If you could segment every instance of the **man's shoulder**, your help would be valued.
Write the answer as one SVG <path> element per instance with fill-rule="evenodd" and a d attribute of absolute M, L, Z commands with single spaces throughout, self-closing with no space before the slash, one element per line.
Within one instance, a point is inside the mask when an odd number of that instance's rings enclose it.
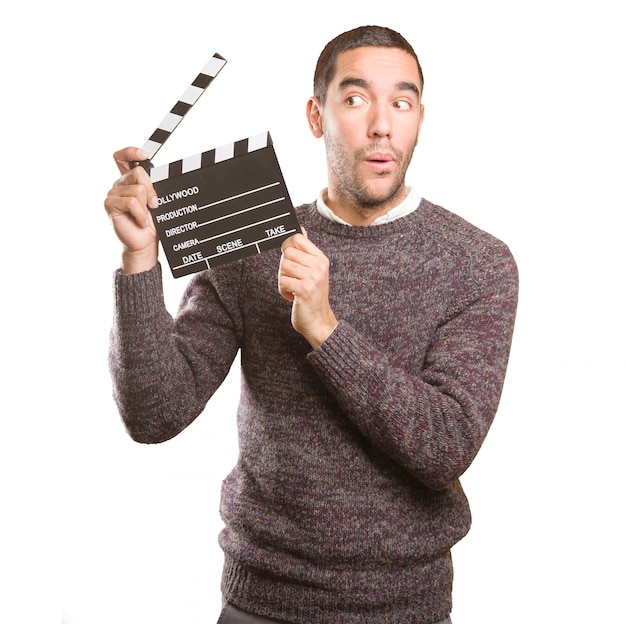
<path fill-rule="evenodd" d="M 422 222 L 425 234 L 435 240 L 441 247 L 445 248 L 451 253 L 469 255 L 480 255 L 496 253 L 512 257 L 511 251 L 505 242 L 489 232 L 481 228 L 456 213 L 423 198 L 420 207 Z"/>
<path fill-rule="evenodd" d="M 313 202 L 303 203 L 298 205 L 293 208 L 299 221 L 305 220 L 307 216 L 313 213 L 317 210 L 316 205 L 316 201 L 311 201 Z"/>

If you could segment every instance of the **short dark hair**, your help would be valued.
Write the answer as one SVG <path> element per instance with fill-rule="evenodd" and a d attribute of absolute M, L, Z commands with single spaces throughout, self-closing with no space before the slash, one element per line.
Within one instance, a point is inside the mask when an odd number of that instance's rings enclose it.
<path fill-rule="evenodd" d="M 334 76 L 337 58 L 340 53 L 353 49 L 365 46 L 399 48 L 409 53 L 416 61 L 420 78 L 422 91 L 424 82 L 422 70 L 418 57 L 413 48 L 403 36 L 390 28 L 370 25 L 371 26 L 361 26 L 341 34 L 329 42 L 323 50 L 318 59 L 314 75 L 314 94 L 323 104 L 326 98 L 328 85 Z"/>

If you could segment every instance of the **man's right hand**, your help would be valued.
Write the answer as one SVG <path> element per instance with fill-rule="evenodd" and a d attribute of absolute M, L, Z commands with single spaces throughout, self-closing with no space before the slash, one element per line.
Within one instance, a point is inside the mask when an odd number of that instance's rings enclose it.
<path fill-rule="evenodd" d="M 114 158 L 119 170 L 122 175 L 114 184 L 108 193 L 104 205 L 113 225 L 115 232 L 123 245 L 121 270 L 128 274 L 150 270 L 156 265 L 158 257 L 158 236 L 148 209 L 157 207 L 157 196 L 149 176 L 141 166 L 132 167 L 130 162 L 146 160 L 148 156 L 143 150 L 131 147 L 115 152 Z"/>

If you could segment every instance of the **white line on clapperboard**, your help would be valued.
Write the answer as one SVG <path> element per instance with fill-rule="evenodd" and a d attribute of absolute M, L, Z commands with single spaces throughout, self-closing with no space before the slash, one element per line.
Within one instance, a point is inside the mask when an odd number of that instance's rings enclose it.
<path fill-rule="evenodd" d="M 285 217 L 289 215 L 289 212 L 278 215 L 244 226 L 221 233 L 218 235 L 207 238 L 199 242 L 205 242 L 226 236 L 244 230 L 276 220 Z M 264 239 L 259 240 L 267 240 L 273 237 L 267 237 Z M 220 254 L 214 254 L 217 255 L 223 255 L 224 251 Z M 268 204 L 274 203 L 276 202 L 268 202 Z M 197 227 L 201 227 L 201 225 Z"/>
<path fill-rule="evenodd" d="M 252 223 L 242 227 L 222 232 L 217 235 L 199 240 L 198 245 L 202 244 L 215 239 L 225 237 L 234 233 L 254 227 L 289 216 L 289 211 L 269 218 Z M 285 199 L 285 195 L 272 200 L 235 212 L 201 223 L 197 224 L 196 229 L 248 212 L 273 204 L 277 203 Z M 198 207 L 198 210 L 203 210 L 221 204 L 274 187 L 278 186 L 281 182 L 276 182 L 254 189 L 247 191 Z M 267 241 L 288 234 L 295 233 L 295 228 L 291 230 L 263 238 L 253 242 L 242 245 L 239 249 L 255 246 L 259 254 L 260 252 L 259 243 Z M 207 257 L 200 258 L 184 264 L 178 265 L 172 268 L 175 270 L 190 266 L 199 262 L 205 262 L 210 269 L 209 260 L 233 252 L 220 252 Z"/>
<path fill-rule="evenodd" d="M 259 242 L 263 242 L 271 240 L 287 234 L 291 234 L 297 231 L 293 229 L 249 243 L 245 244 L 237 249 L 242 249 L 248 247 L 255 246 L 260 254 L 260 250 L 258 246 Z M 205 262 L 210 269 L 209 259 L 210 260 L 214 258 L 232 253 L 232 251 L 227 252 L 215 253 L 207 258 L 201 258 L 172 268 L 179 269 L 190 266 L 199 262 Z M 290 213 L 283 213 L 285 214 L 259 222 L 258 224 L 271 221 L 288 215 Z M 246 229 L 245 227 L 240 229 Z M 233 230 L 234 232 L 238 230 Z"/>
<path fill-rule="evenodd" d="M 270 184 L 234 195 L 229 197 L 224 198 L 220 200 L 198 207 L 198 210 L 202 210 L 208 208 L 234 200 L 239 198 L 277 186 L 281 183 L 279 182 L 275 182 Z M 220 219 L 227 218 L 235 214 L 241 214 L 239 213 L 230 213 L 224 216 L 205 223 L 209 223 L 219 221 Z M 284 200 L 284 197 L 279 198 Z M 260 204 L 260 206 L 264 204 Z"/>
<path fill-rule="evenodd" d="M 227 219 L 283 201 L 286 196 L 282 196 L 266 202 L 265 202 L 234 212 L 210 220 L 202 223 L 198 223 L 196 227 L 198 229 L 215 223 L 222 220 Z M 217 235 L 198 240 L 198 244 L 202 244 L 215 239 L 224 237 L 234 233 L 282 218 L 289 216 L 289 212 L 287 212 L 234 229 L 222 232 Z M 198 207 L 198 211 L 231 201 L 235 199 L 277 186 L 281 182 L 276 182 L 254 189 L 247 191 Z M 257 245 L 259 241 L 243 245 L 244 248 L 253 245 Z M 210 258 L 218 256 L 229 252 L 223 252 L 210 256 Z M 260 240 L 270 240 L 276 236 L 271 236 Z M 185 267 L 194 262 L 184 265 Z"/>
<path fill-rule="evenodd" d="M 201 240 L 201 243 L 223 237 L 243 230 L 288 216 L 289 212 L 282 214 L 246 225 L 238 228 L 223 232 L 217 235 Z M 244 213 L 259 208 L 276 203 L 284 199 L 283 197 L 241 211 L 228 216 L 232 216 Z M 208 222 L 197 225 L 198 228 L 211 224 L 213 221 Z M 221 219 L 226 217 L 222 217 Z"/>

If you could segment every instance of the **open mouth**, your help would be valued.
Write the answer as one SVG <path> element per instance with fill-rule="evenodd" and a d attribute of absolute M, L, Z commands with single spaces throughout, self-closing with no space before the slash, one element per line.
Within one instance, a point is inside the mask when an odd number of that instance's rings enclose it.
<path fill-rule="evenodd" d="M 373 153 L 365 158 L 365 163 L 370 167 L 377 171 L 381 172 L 385 172 L 392 168 L 395 163 L 393 155 L 386 153 Z"/>
<path fill-rule="evenodd" d="M 390 162 L 394 162 L 394 158 L 391 154 L 375 153 L 367 157 L 368 162 L 385 164 Z"/>

